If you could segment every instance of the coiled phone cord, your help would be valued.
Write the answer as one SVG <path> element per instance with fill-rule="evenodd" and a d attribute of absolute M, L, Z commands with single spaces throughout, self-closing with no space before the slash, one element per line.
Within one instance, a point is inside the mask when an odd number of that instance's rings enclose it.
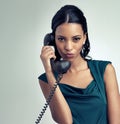
<path fill-rule="evenodd" d="M 63 75 L 61 74 L 59 74 L 57 78 L 57 80 L 50 92 L 49 96 L 48 97 L 44 106 L 43 107 L 43 108 L 38 116 L 38 117 L 35 122 L 37 124 L 39 124 L 45 112 L 51 101 L 57 87 L 57 86 L 61 79 Z"/>

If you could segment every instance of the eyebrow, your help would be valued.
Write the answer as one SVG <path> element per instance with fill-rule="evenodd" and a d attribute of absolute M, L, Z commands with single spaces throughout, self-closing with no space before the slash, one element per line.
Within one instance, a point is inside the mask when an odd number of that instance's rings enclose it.
<path fill-rule="evenodd" d="M 58 37 L 63 37 L 65 36 L 59 35 L 55 35 Z"/>
<path fill-rule="evenodd" d="M 77 35 L 73 36 L 73 38 L 76 37 L 81 37 L 81 35 Z M 64 37 L 66 36 L 58 35 L 56 36 L 59 37 Z"/>
<path fill-rule="evenodd" d="M 73 36 L 73 38 L 76 37 L 81 37 L 81 35 L 77 35 Z"/>

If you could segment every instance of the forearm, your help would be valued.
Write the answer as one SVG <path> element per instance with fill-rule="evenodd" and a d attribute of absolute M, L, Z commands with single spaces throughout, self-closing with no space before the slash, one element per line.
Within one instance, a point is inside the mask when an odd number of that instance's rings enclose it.
<path fill-rule="evenodd" d="M 59 88 L 59 86 L 58 86 L 52 99 L 50 105 L 50 107 L 53 119 L 58 123 L 65 124 L 72 124 L 72 115 L 69 107 L 66 101 Z"/>
<path fill-rule="evenodd" d="M 59 87 L 58 85 L 55 91 L 54 95 L 50 103 L 50 108 L 53 119 L 58 123 L 61 124 L 65 123 L 63 124 L 72 124 L 72 115 L 69 107 Z M 47 72 L 46 74 L 48 82 L 47 87 L 48 88 L 44 88 L 43 91 L 46 98 L 47 99 L 52 88 L 56 82 L 56 80 L 52 72 Z M 47 93 L 45 93 L 46 91 L 44 90 L 47 90 Z"/>
<path fill-rule="evenodd" d="M 56 90 L 50 103 L 50 109 L 53 117 L 56 122 L 60 124 L 72 124 L 72 117 L 70 109 L 59 87 L 59 85 L 56 89 Z M 51 90 L 56 82 L 56 80 L 53 74 L 51 66 L 50 59 L 53 58 L 55 59 L 56 57 L 53 49 L 49 46 L 44 46 L 41 51 L 41 53 L 40 57 L 43 63 L 47 78 L 48 83 L 45 83 L 45 82 L 41 80 L 39 81 L 40 83 L 41 88 L 46 99 L 47 100 L 49 96 Z"/>

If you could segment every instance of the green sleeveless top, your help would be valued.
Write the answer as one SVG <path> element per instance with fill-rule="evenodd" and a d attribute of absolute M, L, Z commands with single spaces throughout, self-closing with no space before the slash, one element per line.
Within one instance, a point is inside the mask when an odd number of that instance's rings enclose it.
<path fill-rule="evenodd" d="M 59 83 L 59 85 L 60 89 L 68 104 L 71 110 L 73 119 L 73 124 L 109 124 L 107 116 L 107 104 L 105 88 L 104 84 L 104 80 L 103 78 L 105 69 L 107 64 L 112 63 L 109 61 L 91 60 L 87 60 L 88 66 L 90 70 L 94 80 L 85 88 L 79 88 L 65 84 Z M 45 73 L 44 73 L 37 78 L 46 82 L 47 82 L 47 79 Z M 55 77 L 57 77 L 57 74 L 55 74 Z"/>

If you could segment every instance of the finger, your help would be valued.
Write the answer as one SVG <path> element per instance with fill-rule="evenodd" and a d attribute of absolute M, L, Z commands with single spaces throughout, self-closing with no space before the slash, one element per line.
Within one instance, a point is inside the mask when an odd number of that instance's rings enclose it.
<path fill-rule="evenodd" d="M 44 47 L 41 52 L 41 54 L 54 53 L 55 55 L 53 47 L 49 46 L 50 47 Z"/>
<path fill-rule="evenodd" d="M 56 58 L 53 48 L 49 47 L 44 47 L 42 51 L 41 50 L 41 55 L 39 55 L 43 58 L 48 58 L 48 59 L 52 58 L 56 59 Z"/>
<path fill-rule="evenodd" d="M 53 58 L 56 59 L 56 58 L 55 54 L 53 50 L 48 50 L 45 54 L 45 56 L 49 58 Z"/>
<path fill-rule="evenodd" d="M 54 51 L 54 47 L 52 46 L 43 46 L 42 49 L 42 51 L 47 51 L 51 50 Z"/>

